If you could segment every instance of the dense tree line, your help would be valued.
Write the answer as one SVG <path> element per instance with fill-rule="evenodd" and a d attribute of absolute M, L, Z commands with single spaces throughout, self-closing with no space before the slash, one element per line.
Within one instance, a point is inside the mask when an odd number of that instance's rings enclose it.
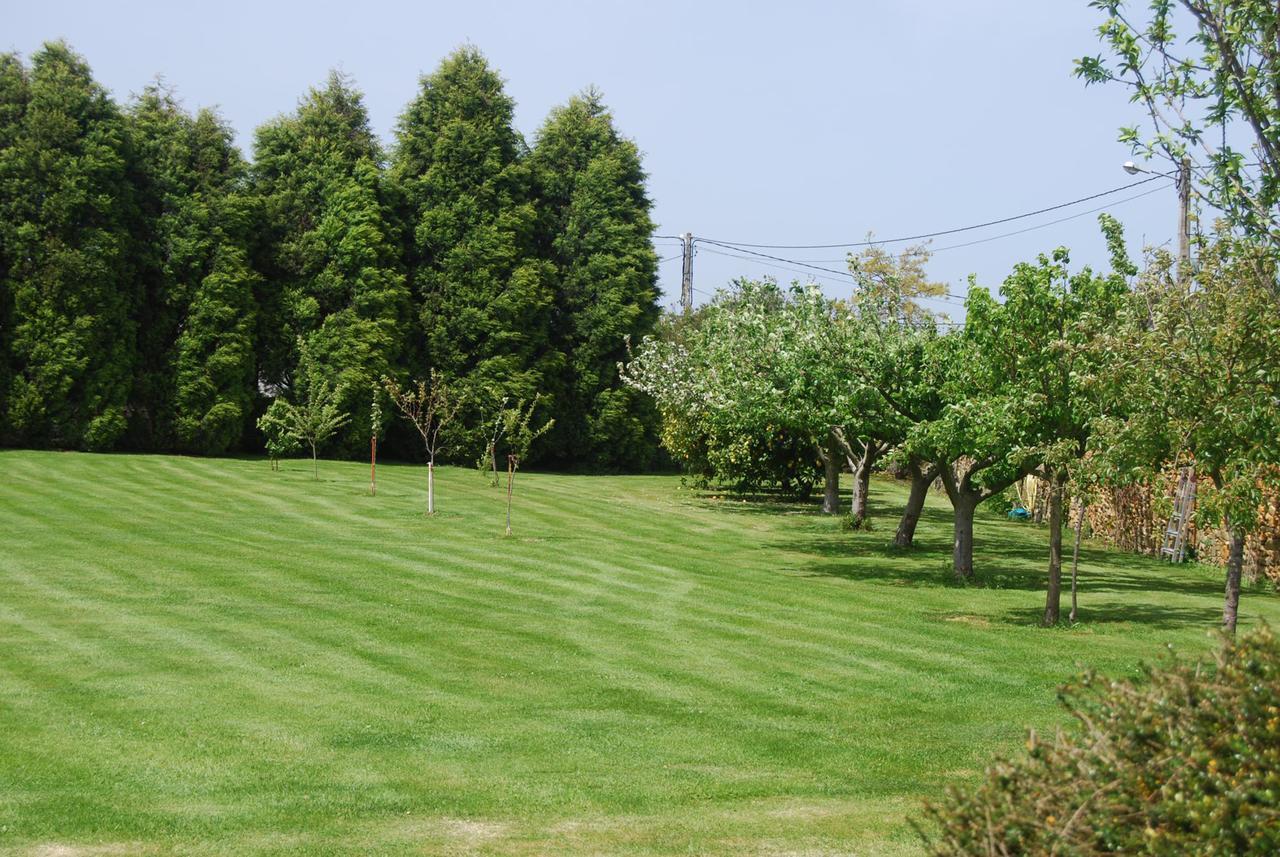
<path fill-rule="evenodd" d="M 627 337 L 649 334 L 659 314 L 650 204 L 638 148 L 619 133 L 599 94 L 590 89 L 552 112 L 530 146 L 513 125 L 514 103 L 481 52 L 463 47 L 422 78 L 418 93 L 402 113 L 389 150 L 372 130 L 362 95 L 350 79 L 336 73 L 254 133 L 251 162 L 238 151 L 230 127 L 212 110 L 191 113 L 158 82 L 121 107 L 96 83 L 86 62 L 63 43 L 49 43 L 29 59 L 0 55 L 0 444 L 100 450 L 127 449 L 215 454 L 262 447 L 257 423 L 274 400 L 301 405 L 316 384 L 331 388 L 337 410 L 349 416 L 320 452 L 346 455 L 367 448 L 372 417 L 388 430 L 395 449 L 414 450 L 403 428 L 375 403 L 384 378 L 406 384 L 437 372 L 462 401 L 453 447 L 466 459 L 503 402 L 541 399 L 557 427 L 529 455 L 544 462 L 609 469 L 649 466 L 656 451 L 656 410 L 617 376 Z"/>
<path fill-rule="evenodd" d="M 1207 476 L 1199 514 L 1200 525 L 1225 529 L 1229 545 L 1223 625 L 1236 626 L 1244 539 L 1256 525 L 1262 487 L 1280 467 L 1280 307 L 1275 299 L 1277 276 L 1271 251 L 1226 228 L 1202 240 L 1196 270 L 1179 277 L 1167 252 L 1152 253 L 1141 270 L 1126 257 L 1120 224 L 1102 214 L 1102 228 L 1111 250 L 1110 271 L 1072 270 L 1065 248 L 1016 266 L 995 295 L 971 282 L 962 326 L 925 312 L 918 299 L 930 292 L 920 247 L 893 258 L 873 249 L 850 263 L 857 286 L 848 298 L 830 299 L 814 286 L 738 281 L 698 311 L 670 320 L 636 347 L 623 372 L 629 383 L 653 396 L 663 417 L 663 444 L 698 474 L 747 489 L 770 487 L 804 496 L 817 480 L 825 480 L 824 511 L 838 513 L 840 472 L 846 467 L 854 474 L 851 515 L 855 527 L 867 521 L 867 478 L 877 460 L 887 455 L 913 483 L 893 541 L 910 548 L 929 484 L 938 479 L 954 510 L 953 573 L 962 582 L 973 578 L 975 510 L 1030 474 L 1049 482 L 1050 554 L 1044 624 L 1057 623 L 1062 580 L 1062 527 L 1068 490 L 1081 495 L 1091 485 L 1141 481 L 1171 464 L 1193 464 Z"/>

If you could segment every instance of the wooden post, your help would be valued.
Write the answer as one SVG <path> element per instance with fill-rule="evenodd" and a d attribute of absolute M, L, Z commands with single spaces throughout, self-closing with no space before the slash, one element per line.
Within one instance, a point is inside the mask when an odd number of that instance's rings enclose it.
<path fill-rule="evenodd" d="M 1184 285 L 1189 282 L 1191 272 L 1190 259 L 1190 215 L 1191 169 L 1189 157 L 1184 156 L 1180 162 L 1178 175 L 1179 213 L 1178 233 L 1179 237 L 1179 260 L 1178 275 L 1180 283 Z"/>
<path fill-rule="evenodd" d="M 434 500 L 434 459 L 428 461 L 428 514 L 433 516 L 435 511 Z"/>
<path fill-rule="evenodd" d="M 1071 608 L 1068 620 L 1073 624 L 1077 621 L 1078 612 L 1077 597 L 1077 573 L 1081 539 L 1082 527 L 1086 508 L 1083 497 L 1079 497 L 1077 503 L 1077 521 L 1075 526 L 1073 556 L 1071 578 Z"/>
<path fill-rule="evenodd" d="M 506 524 L 506 530 L 505 534 L 508 536 L 512 535 L 511 520 L 511 513 L 514 475 L 516 467 L 516 456 L 508 454 L 508 474 L 507 497 Z"/>
<path fill-rule="evenodd" d="M 693 296 L 692 283 L 693 237 L 691 233 L 685 232 L 682 237 L 683 247 L 682 279 L 681 286 L 681 307 L 686 311 L 691 310 L 693 303 Z"/>

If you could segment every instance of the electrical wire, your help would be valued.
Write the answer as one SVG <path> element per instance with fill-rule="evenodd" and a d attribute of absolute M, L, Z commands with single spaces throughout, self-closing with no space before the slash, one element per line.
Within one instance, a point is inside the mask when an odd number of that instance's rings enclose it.
<path fill-rule="evenodd" d="M 710 244 L 730 250 L 734 250 L 754 256 L 794 265 L 799 265 L 806 268 L 821 271 L 839 276 L 852 278 L 851 274 L 837 270 L 768 254 L 707 238 L 695 237 L 694 241 Z"/>
<path fill-rule="evenodd" d="M 1143 185 L 1166 177 L 1155 173 L 1144 179 L 1084 197 L 1024 213 L 966 226 L 915 235 L 885 239 L 854 242 L 823 244 L 789 245 L 759 244 L 704 238 L 699 239 L 707 242 L 742 250 L 747 248 L 770 249 L 831 249 L 863 247 L 922 240 L 976 230 L 1028 218 L 1066 208 Z"/>
<path fill-rule="evenodd" d="M 1026 228 L 967 242 L 930 249 L 930 254 L 934 253 L 976 245 L 1022 234 L 1051 226 L 1103 211 L 1112 207 L 1166 190 L 1171 186 L 1166 185 L 1095 208 Z"/>
<path fill-rule="evenodd" d="M 801 274 L 820 280 L 828 282 L 836 282 L 833 278 L 816 275 L 811 272 L 763 261 L 744 254 L 730 253 L 704 246 L 703 250 L 707 253 L 723 257 L 732 258 L 755 262 L 763 266 L 792 273 Z"/>

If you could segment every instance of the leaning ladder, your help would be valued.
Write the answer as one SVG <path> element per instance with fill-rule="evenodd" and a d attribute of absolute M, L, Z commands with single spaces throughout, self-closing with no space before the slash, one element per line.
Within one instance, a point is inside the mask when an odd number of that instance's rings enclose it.
<path fill-rule="evenodd" d="M 1194 467 L 1184 467 L 1179 470 L 1179 477 L 1174 499 L 1174 506 L 1165 532 L 1161 555 L 1172 563 L 1180 563 L 1185 560 L 1188 525 L 1194 508 L 1196 493 L 1196 483 Z"/>

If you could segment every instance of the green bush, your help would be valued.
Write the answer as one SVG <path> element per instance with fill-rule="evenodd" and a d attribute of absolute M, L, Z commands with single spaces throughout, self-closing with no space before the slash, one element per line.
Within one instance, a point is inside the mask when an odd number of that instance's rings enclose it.
<path fill-rule="evenodd" d="M 1088 673 L 1061 691 L 1061 700 L 1078 723 L 1051 741 L 1041 741 L 1031 732 L 1025 758 L 994 763 L 976 788 L 950 789 L 945 799 L 925 806 L 925 823 L 917 826 L 931 855 L 1111 854 L 1206 855 L 1280 855 L 1280 644 L 1265 625 L 1236 642 L 1226 641 L 1213 664 L 1170 663 L 1158 668 L 1146 668 L 1138 681 L 1110 681 Z"/>

